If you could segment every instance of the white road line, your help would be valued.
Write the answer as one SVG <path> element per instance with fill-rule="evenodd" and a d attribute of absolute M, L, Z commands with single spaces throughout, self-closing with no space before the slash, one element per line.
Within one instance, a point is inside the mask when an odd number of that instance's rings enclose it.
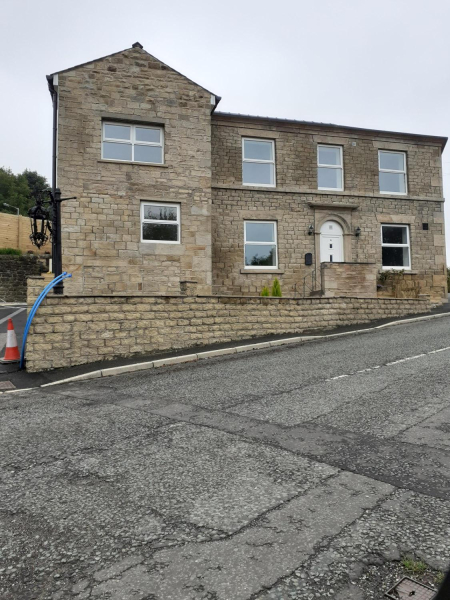
<path fill-rule="evenodd" d="M 8 320 L 8 319 L 13 317 L 23 311 L 27 309 L 25 308 L 21 308 L 16 311 L 12 313 L 11 313 L 2 319 L 0 321 L 0 325 Z"/>
<path fill-rule="evenodd" d="M 327 382 L 336 380 L 348 377 L 352 375 L 370 372 L 381 368 L 391 366 L 420 358 L 426 356 L 431 355 L 436 353 L 450 350 L 450 346 L 447 347 L 431 351 L 417 355 L 396 360 L 397 361 L 390 362 L 383 365 L 380 365 L 364 369 L 354 372 L 333 377 L 325 380 Z"/>

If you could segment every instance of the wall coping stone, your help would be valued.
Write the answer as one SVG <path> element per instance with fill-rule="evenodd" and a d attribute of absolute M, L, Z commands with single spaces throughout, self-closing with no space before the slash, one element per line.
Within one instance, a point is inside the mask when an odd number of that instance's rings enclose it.
<path fill-rule="evenodd" d="M 266 297 L 262 297 L 258 295 L 253 296 L 229 295 L 198 295 L 190 298 L 184 295 L 158 295 L 144 294 L 132 295 L 128 294 L 92 295 L 64 295 L 54 296 L 50 295 L 45 298 L 52 303 L 53 300 L 57 301 L 62 298 L 70 300 L 79 299 L 95 301 L 108 298 L 117 299 L 134 299 L 138 300 L 143 299 L 175 299 L 185 301 L 188 299 L 192 301 L 196 299 L 224 300 L 237 299 L 244 302 L 257 300 L 260 302 L 274 301 L 283 302 L 291 301 L 317 303 L 329 302 L 358 300 L 391 302 L 396 301 L 426 301 L 425 299 L 412 297 L 398 298 L 373 296 L 368 298 L 363 298 L 355 296 L 311 297 L 296 297 L 292 296 L 276 297 L 270 296 Z M 45 279 L 42 277 L 30 277 L 27 279 Z"/>

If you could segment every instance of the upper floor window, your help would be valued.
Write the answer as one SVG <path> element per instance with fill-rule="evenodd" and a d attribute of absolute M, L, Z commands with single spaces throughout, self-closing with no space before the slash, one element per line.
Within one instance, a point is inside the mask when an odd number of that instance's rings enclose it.
<path fill-rule="evenodd" d="M 163 144 L 163 129 L 159 127 L 153 127 L 120 123 L 115 123 L 103 122 L 102 149 L 102 158 L 109 160 L 139 162 L 144 163 L 163 164 L 164 159 Z"/>
<path fill-rule="evenodd" d="M 250 185 L 268 187 L 275 187 L 275 148 L 274 141 L 249 138 L 243 138 L 243 162 L 242 169 L 244 185 Z"/>
<path fill-rule="evenodd" d="M 145 202 L 141 202 L 141 242 L 171 243 L 180 243 L 180 206 L 176 204 Z"/>
<path fill-rule="evenodd" d="M 277 268 L 277 237 L 276 222 L 270 221 L 244 221 L 245 268 Z"/>
<path fill-rule="evenodd" d="M 396 152 L 380 150 L 379 153 L 379 187 L 380 193 L 397 194 L 407 194 L 406 168 L 406 152 Z"/>
<path fill-rule="evenodd" d="M 385 269 L 410 269 L 410 251 L 409 228 L 407 225 L 392 225 L 384 224 L 381 226 L 382 244 L 382 267 Z"/>
<path fill-rule="evenodd" d="M 318 176 L 318 190 L 328 190 L 343 191 L 343 161 L 342 146 L 318 145 L 318 150 L 317 154 L 318 160 L 317 164 Z"/>

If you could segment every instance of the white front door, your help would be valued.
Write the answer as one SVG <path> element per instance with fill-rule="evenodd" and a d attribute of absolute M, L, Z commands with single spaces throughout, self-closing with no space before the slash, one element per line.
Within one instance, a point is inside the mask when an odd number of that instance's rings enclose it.
<path fill-rule="evenodd" d="M 339 223 L 335 221 L 326 221 L 322 226 L 320 230 L 320 262 L 344 262 L 343 241 L 343 230 Z"/>

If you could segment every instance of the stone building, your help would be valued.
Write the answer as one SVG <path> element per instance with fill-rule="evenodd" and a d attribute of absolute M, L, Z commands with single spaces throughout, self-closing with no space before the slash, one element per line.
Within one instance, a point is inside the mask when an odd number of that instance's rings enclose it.
<path fill-rule="evenodd" d="M 129 49 L 48 76 L 50 89 L 58 97 L 57 184 L 65 195 L 78 197 L 63 204 L 63 267 L 74 276 L 66 288 L 69 294 L 179 294 L 181 282 L 196 281 L 198 294 L 256 295 L 277 276 L 284 295 L 298 296 L 322 293 L 376 295 L 377 277 L 379 293 L 390 295 L 385 272 L 400 273 L 409 295 L 430 294 L 435 300 L 447 298 L 441 154 L 447 138 L 217 112 L 219 97 L 156 59 L 136 43 Z M 325 290 L 323 281 L 332 282 Z"/>

